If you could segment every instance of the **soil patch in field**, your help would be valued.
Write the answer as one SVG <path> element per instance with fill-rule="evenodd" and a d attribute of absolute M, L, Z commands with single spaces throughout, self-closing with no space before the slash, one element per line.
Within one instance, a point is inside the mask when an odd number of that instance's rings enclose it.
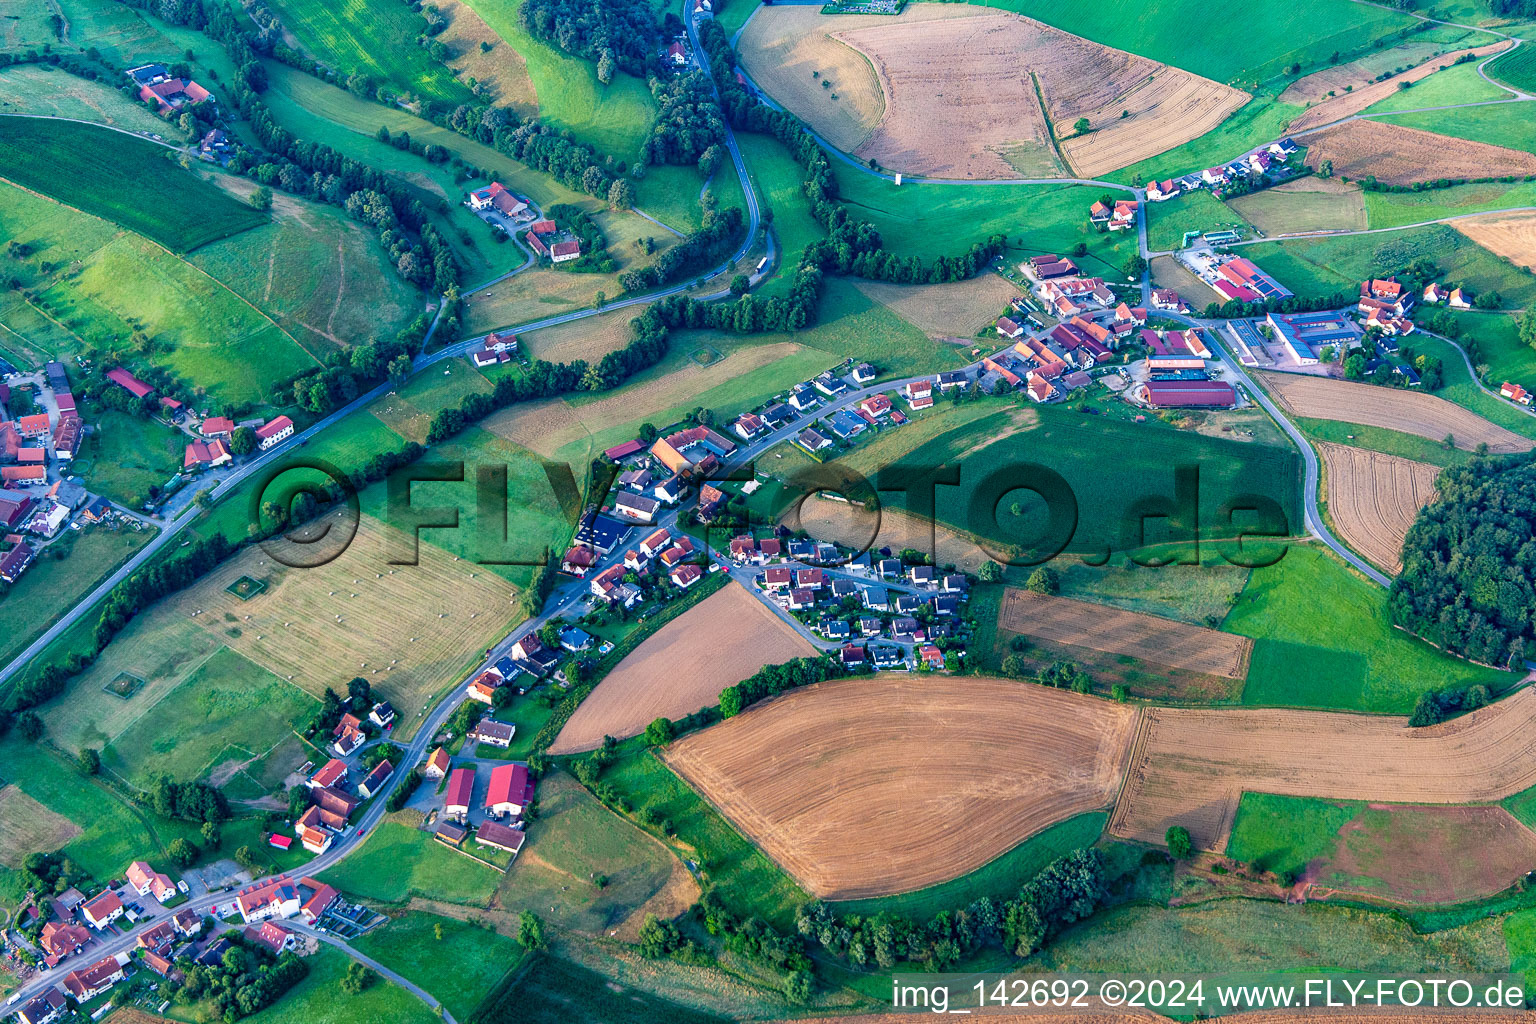
<path fill-rule="evenodd" d="M 1331 160 L 1335 175 L 1357 180 L 1372 175 L 1384 184 L 1407 184 L 1443 178 L 1469 178 L 1519 176 L 1536 173 L 1536 155 L 1508 148 L 1456 138 L 1414 128 L 1368 120 L 1357 120 L 1327 128 L 1305 137 L 1307 164 L 1315 169 L 1325 160 Z"/>
<path fill-rule="evenodd" d="M 1328 511 L 1344 540 L 1375 564 L 1394 575 L 1401 571 L 1401 550 L 1404 537 L 1422 507 L 1433 499 L 1439 466 L 1327 442 L 1316 443 L 1326 467 Z"/>
<path fill-rule="evenodd" d="M 1536 784 L 1536 762 L 1527 757 L 1525 739 L 1536 720 L 1536 690 L 1527 689 L 1466 716 L 1435 726 L 1409 729 L 1404 718 L 1288 709 L 1145 709 L 1134 745 L 1127 781 L 1108 826 L 1114 835 L 1159 844 L 1169 826 L 1188 827 L 1197 848 L 1224 852 L 1242 791 L 1343 799 L 1454 804 L 1492 802 Z"/>
<path fill-rule="evenodd" d="M 768 665 L 817 654 L 814 647 L 741 586 L 730 584 L 667 624 L 643 642 L 604 678 L 570 718 L 549 750 L 553 754 L 566 754 L 598 748 L 607 734 L 621 739 L 639 734 L 657 717 L 680 718 L 717 702 L 721 691 Z"/>
<path fill-rule="evenodd" d="M 1413 83 L 1451 66 L 1465 53 L 1482 57 L 1499 51 L 1510 45 L 1506 39 L 1483 47 L 1454 51 L 1424 59 L 1425 53 L 1410 55 L 1410 49 L 1418 44 L 1408 44 L 1316 72 L 1299 79 L 1288 87 L 1279 98 L 1282 103 L 1299 105 L 1311 102 L 1315 103 L 1290 123 L 1289 130 L 1293 132 L 1327 124 L 1360 112 L 1401 89 L 1404 83 Z M 1405 61 L 1422 60 L 1416 67 L 1380 82 L 1371 82 L 1373 78 Z M 1405 60 L 1382 64 L 1382 58 L 1401 52 Z"/>
<path fill-rule="evenodd" d="M 1501 807 L 1443 807 L 1371 804 L 1341 829 L 1333 852 L 1310 862 L 1303 877 L 1310 898 L 1355 894 L 1414 904 L 1440 904 L 1461 902 L 1492 896 L 1528 871 L 1536 859 L 1536 836 Z"/>
<path fill-rule="evenodd" d="M 1452 222 L 1452 226 L 1478 244 L 1498 255 L 1529 269 L 1536 270 L 1536 213 L 1518 214 L 1494 214 L 1483 217 L 1462 219 Z"/>
<path fill-rule="evenodd" d="M 1017 634 L 1150 661 L 1184 671 L 1241 680 L 1245 676 L 1253 647 L 1250 639 L 1190 624 L 1118 608 L 1009 588 L 999 611 L 999 628 Z"/>
<path fill-rule="evenodd" d="M 1094 176 L 1163 152 L 1211 130 L 1246 101 L 1248 95 L 1219 83 L 1069 34 L 1022 16 L 961 7 L 973 15 L 919 25 L 884 17 L 869 25 L 836 32 L 834 36 L 870 58 L 885 96 L 885 112 L 869 141 L 855 151 L 858 156 L 907 173 L 973 178 L 1018 176 L 1021 147 L 1049 151 L 1052 142 L 1047 113 L 1059 137 L 1072 134 L 1075 121 L 1086 116 L 1093 130 L 1062 141 L 1061 148 L 1079 176 Z"/>
<path fill-rule="evenodd" d="M 0 786 L 0 865 L 13 869 L 19 868 L 27 856 L 33 852 L 58 850 L 81 832 L 81 828 L 67 818 L 53 811 L 26 794 L 14 784 Z"/>
<path fill-rule="evenodd" d="M 1177 290 L 1185 302 L 1195 309 L 1199 306 L 1200 302 L 1210 294 L 1208 286 L 1176 259 L 1172 256 L 1158 256 L 1151 261 L 1151 276 L 1154 287 Z"/>
<path fill-rule="evenodd" d="M 672 744 L 663 758 L 807 889 L 822 899 L 854 899 L 911 891 L 954 878 L 980 867 L 1050 824 L 1105 805 L 1118 789 L 1137 709 L 1032 684 L 995 679 L 883 673 L 874 677 L 840 680 L 796 690 Z"/>
<path fill-rule="evenodd" d="M 1485 442 L 1491 452 L 1503 454 L 1532 450 L 1536 442 L 1500 427 L 1454 403 L 1420 392 L 1386 388 L 1313 375 L 1259 372 L 1258 377 L 1265 388 L 1271 392 L 1288 411 L 1303 417 L 1343 421 L 1411 433 L 1437 442 L 1450 435 L 1457 447 L 1471 452 Z"/>
<path fill-rule="evenodd" d="M 909 323 L 933 337 L 958 336 L 969 339 L 980 329 L 992 323 L 1009 302 L 1020 294 L 1019 288 L 996 274 L 983 273 L 965 281 L 939 285 L 906 285 L 855 279 L 854 286 L 867 297 L 884 305 Z"/>

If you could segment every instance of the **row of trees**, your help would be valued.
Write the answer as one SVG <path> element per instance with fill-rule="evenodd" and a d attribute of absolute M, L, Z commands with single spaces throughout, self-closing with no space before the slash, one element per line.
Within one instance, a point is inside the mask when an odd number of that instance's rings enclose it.
<path fill-rule="evenodd" d="M 1389 610 L 1393 623 L 1447 650 L 1485 664 L 1518 668 L 1524 659 L 1536 656 L 1536 546 L 1530 539 L 1536 532 L 1536 455 L 1530 453 L 1503 458 L 1478 457 L 1467 465 L 1445 469 L 1438 479 L 1438 498 L 1419 514 L 1403 544 L 1403 569 L 1391 587 Z"/>
<path fill-rule="evenodd" d="M 619 281 L 626 292 L 637 293 L 681 279 L 689 274 L 708 268 L 715 260 L 724 255 L 742 234 L 744 225 L 742 211 L 734 206 L 724 210 L 706 213 L 702 227 L 687 236 L 677 244 L 662 252 L 653 264 L 621 275 Z"/>
<path fill-rule="evenodd" d="M 801 657 L 781 664 L 765 666 L 746 679 L 723 690 L 719 700 L 719 711 L 722 718 L 732 717 L 759 701 L 794 688 L 841 677 L 848 674 L 839 662 L 823 657 Z"/>
<path fill-rule="evenodd" d="M 274 390 L 291 389 L 294 403 L 307 412 L 321 414 L 345 405 L 369 388 L 387 379 L 399 385 L 409 376 L 412 368 L 412 354 L 420 344 L 430 326 L 431 318 L 424 312 L 392 338 L 380 339 L 349 349 L 340 349 L 329 354 L 323 367 L 304 371 Z M 451 336 L 456 330 L 458 302 L 456 289 L 450 289 L 443 300 L 447 305 L 442 314 L 441 328 Z"/>

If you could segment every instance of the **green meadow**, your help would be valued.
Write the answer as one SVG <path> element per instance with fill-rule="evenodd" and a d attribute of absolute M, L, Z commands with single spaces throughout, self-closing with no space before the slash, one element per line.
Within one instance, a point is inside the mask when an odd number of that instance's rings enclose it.
<path fill-rule="evenodd" d="M 1453 105 L 1494 101 L 1509 98 L 1509 93 L 1484 79 L 1478 71 L 1480 60 L 1457 65 L 1435 73 L 1413 84 L 1411 88 L 1399 90 L 1369 106 L 1363 113 L 1372 115 Z"/>
<path fill-rule="evenodd" d="M 1386 123 L 1421 129 L 1452 137 L 1536 153 L 1536 118 L 1532 118 L 1526 103 L 1461 108 L 1452 112 L 1434 111 L 1382 115 L 1373 119 Z"/>
<path fill-rule="evenodd" d="M 357 851 L 319 877 L 347 896 L 398 904 L 413 896 L 463 905 L 484 906 L 502 876 L 498 870 L 481 864 L 436 841 L 431 834 L 392 818 L 381 822 Z M 405 817 L 420 817 L 413 812 L 401 812 Z"/>
<path fill-rule="evenodd" d="M 1149 248 L 1155 252 L 1181 249 L 1186 232 L 1212 232 L 1231 229 L 1241 230 L 1242 237 L 1251 237 L 1252 233 L 1247 222 L 1230 207 L 1214 197 L 1209 191 L 1199 190 L 1161 202 L 1147 204 L 1146 212 Z"/>
<path fill-rule="evenodd" d="M 0 112 L 66 117 L 98 122 L 136 132 L 165 133 L 168 124 L 106 83 L 88 81 L 59 70 L 46 63 L 13 66 L 0 72 Z"/>
<path fill-rule="evenodd" d="M 354 942 L 355 948 L 442 999 L 446 1009 L 457 1020 L 468 1021 L 477 1004 L 501 977 L 520 962 L 524 952 L 515 939 L 503 936 L 488 926 L 416 911 L 392 918 L 388 923 L 361 936 Z M 452 962 L 457 980 L 452 984 L 443 984 L 443 964 Z"/>

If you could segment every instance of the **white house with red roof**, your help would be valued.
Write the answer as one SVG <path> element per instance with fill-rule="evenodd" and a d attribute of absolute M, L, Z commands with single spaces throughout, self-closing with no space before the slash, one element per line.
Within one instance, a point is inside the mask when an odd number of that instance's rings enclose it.
<path fill-rule="evenodd" d="M 487 813 L 497 816 L 521 817 L 525 809 L 533 798 L 535 786 L 526 764 L 514 762 L 497 766 L 492 770 L 483 806 Z"/>
<path fill-rule="evenodd" d="M 908 403 L 914 411 L 918 411 L 929 408 L 933 405 L 932 382 L 924 378 L 924 379 L 908 383 L 903 390 Z"/>
<path fill-rule="evenodd" d="M 887 415 L 892 409 L 891 399 L 886 394 L 877 394 L 862 400 L 859 404 L 859 409 L 867 416 L 871 418 L 877 418 Z"/>
<path fill-rule="evenodd" d="M 63 980 L 63 989 L 78 1002 L 85 1002 L 110 989 L 125 977 L 125 967 L 130 958 L 128 953 L 120 953 L 102 959 L 89 967 L 70 972 Z"/>
<path fill-rule="evenodd" d="M 475 777 L 475 772 L 473 768 L 466 767 L 453 769 L 449 776 L 444 807 L 444 817 L 463 821 L 467 818 L 472 800 Z"/>
<path fill-rule="evenodd" d="M 1501 396 L 1524 406 L 1529 406 L 1532 402 L 1532 396 L 1523 386 L 1510 382 L 1504 382 L 1501 386 L 1500 392 Z"/>
<path fill-rule="evenodd" d="M 703 569 L 696 564 L 688 563 L 678 566 L 670 572 L 669 577 L 674 585 L 683 590 L 688 589 L 703 577 Z"/>
<path fill-rule="evenodd" d="M 345 781 L 348 771 L 348 767 L 345 762 L 333 757 L 306 782 L 307 787 L 313 790 L 330 787 Z"/>
<path fill-rule="evenodd" d="M 87 922 L 97 929 L 104 928 L 124 914 L 125 910 L 123 903 L 114 891 L 108 890 L 87 902 L 81 907 L 81 911 Z"/>
<path fill-rule="evenodd" d="M 280 443 L 294 433 L 294 425 L 291 419 L 285 415 L 280 415 L 255 430 L 259 450 L 266 450 Z"/>
<path fill-rule="evenodd" d="M 163 903 L 177 894 L 177 888 L 169 877 L 153 870 L 147 862 L 137 861 L 130 864 L 126 874 L 127 882 L 142 896 L 152 894 L 157 900 Z"/>
<path fill-rule="evenodd" d="M 249 924 L 275 918 L 287 918 L 299 913 L 301 902 L 297 887 L 283 875 L 243 888 L 236 897 L 235 905 L 245 922 Z"/>
<path fill-rule="evenodd" d="M 529 210 L 528 204 L 498 182 L 493 181 L 489 185 L 468 193 L 466 204 L 473 210 L 479 213 L 493 208 L 505 216 L 516 217 L 521 215 Z"/>

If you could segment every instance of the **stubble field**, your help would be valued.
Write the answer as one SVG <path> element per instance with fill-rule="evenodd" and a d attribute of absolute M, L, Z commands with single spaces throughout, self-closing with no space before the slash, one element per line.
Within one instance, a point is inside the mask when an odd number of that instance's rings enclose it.
<path fill-rule="evenodd" d="M 1500 702 L 1441 725 L 1410 729 L 1403 718 L 1278 709 L 1148 709 L 1143 712 L 1124 787 L 1110 821 L 1111 833 L 1138 841 L 1161 842 L 1168 826 L 1186 826 L 1198 848 L 1224 851 L 1242 791 L 1360 800 L 1457 804 L 1490 802 L 1536 785 L 1536 763 L 1526 757 L 1524 739 L 1536 718 L 1536 691 L 1524 690 Z"/>
<path fill-rule="evenodd" d="M 999 628 L 1013 633 L 1123 656 L 1148 660 L 1174 669 L 1239 680 L 1246 675 L 1253 644 L 1248 638 L 1132 611 L 1010 588 L 1006 593 L 999 614 Z"/>
<path fill-rule="evenodd" d="M 880 303 L 931 337 L 955 337 L 970 340 L 977 330 L 990 324 L 1021 290 L 997 274 L 983 273 L 965 281 L 938 285 L 907 285 L 857 279 L 852 283 L 863 295 Z"/>
<path fill-rule="evenodd" d="M 1289 411 L 1303 417 L 1353 422 L 1417 435 L 1437 442 L 1450 435 L 1456 447 L 1471 451 L 1485 442 L 1493 453 L 1524 452 L 1536 446 L 1535 442 L 1498 426 L 1457 405 L 1422 392 L 1391 389 L 1311 375 L 1260 372 L 1260 381 Z"/>
<path fill-rule="evenodd" d="M 1493 214 L 1486 217 L 1464 219 L 1454 222 L 1454 227 L 1469 238 L 1501 257 L 1536 271 L 1536 214 L 1521 214 Z"/>
<path fill-rule="evenodd" d="M 1357 120 L 1327 128 L 1305 137 L 1307 164 L 1315 169 L 1325 160 L 1331 161 L 1335 175 L 1361 180 L 1369 175 L 1386 184 L 1407 184 L 1443 178 L 1471 178 L 1521 176 L 1536 173 L 1536 155 L 1492 144 L 1455 138 L 1416 128 L 1370 120 Z"/>
<path fill-rule="evenodd" d="M 49 809 L 14 785 L 2 785 L 0 789 L 0 865 L 13 869 L 20 867 L 27 856 L 33 852 L 60 850 L 82 830 L 67 818 Z"/>
<path fill-rule="evenodd" d="M 872 897 L 919 889 L 975 870 L 1052 823 L 1105 805 L 1118 789 L 1137 710 L 1039 686 L 997 679 L 883 674 L 814 685 L 782 696 L 671 745 L 664 760 L 812 893 L 828 900 Z"/>
<path fill-rule="evenodd" d="M 730 583 L 647 638 L 606 677 L 580 705 L 549 749 L 551 754 L 567 754 L 598 748 L 607 734 L 621 739 L 640 734 L 656 717 L 680 718 L 717 702 L 721 691 L 766 666 L 816 654 L 816 649 L 742 587 Z"/>
<path fill-rule="evenodd" d="M 1433 498 L 1440 468 L 1429 464 L 1327 442 L 1316 443 L 1326 467 L 1328 511 L 1345 540 L 1368 559 L 1393 575 L 1401 571 L 1401 543 L 1421 508 Z"/>

